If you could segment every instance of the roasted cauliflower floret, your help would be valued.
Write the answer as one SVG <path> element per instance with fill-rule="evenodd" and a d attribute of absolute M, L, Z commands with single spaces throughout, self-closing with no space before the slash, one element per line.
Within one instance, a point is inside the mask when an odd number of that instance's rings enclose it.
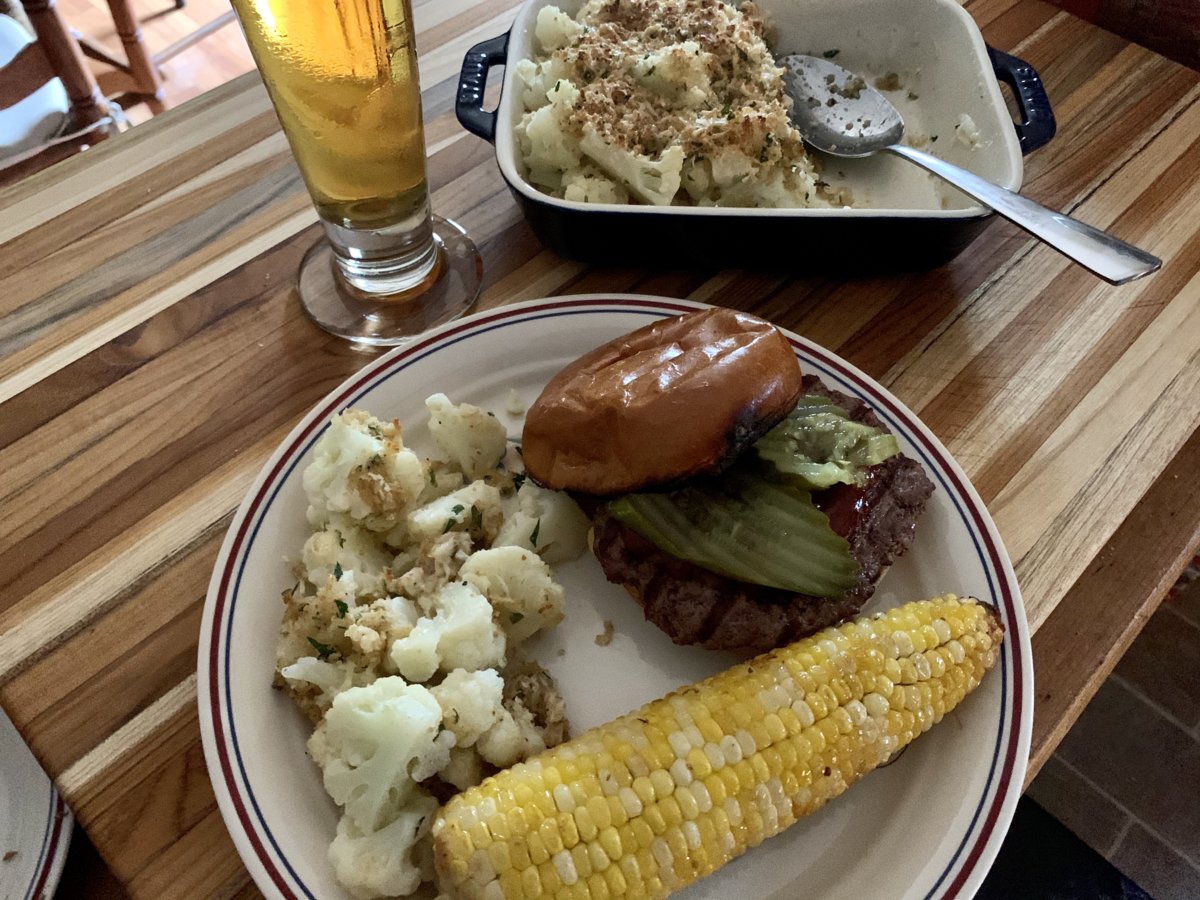
<path fill-rule="evenodd" d="M 515 129 L 529 172 L 530 181 L 549 190 L 558 190 L 561 186 L 563 173 L 577 169 L 581 161 L 581 144 L 570 128 L 568 122 L 580 97 L 579 91 L 569 79 L 559 78 L 546 88 L 546 104 L 532 112 L 526 113 Z"/>
<path fill-rule="evenodd" d="M 504 682 L 496 670 L 469 671 L 464 669 L 456 669 L 447 675 L 441 684 L 429 689 L 443 709 L 443 723 L 456 735 L 456 747 L 465 748 L 474 745 L 479 738 L 496 724 L 504 710 L 502 704 Z"/>
<path fill-rule="evenodd" d="M 386 549 L 379 535 L 357 527 L 328 523 L 321 529 L 313 532 L 304 544 L 301 558 L 306 578 L 312 585 L 321 585 L 338 570 L 351 573 L 354 581 L 356 596 L 361 599 L 381 596 L 385 592 L 384 572 L 392 563 L 395 554 Z"/>
<path fill-rule="evenodd" d="M 442 710 L 434 696 L 424 686 L 408 684 L 397 676 L 380 678 L 370 685 L 349 689 L 336 696 L 324 720 L 309 742 L 309 753 L 322 769 L 326 790 L 344 809 L 346 817 L 360 834 L 375 832 L 394 821 L 411 799 L 422 795 L 416 783 L 431 776 L 446 765 L 455 740 L 453 733 L 441 728 Z"/>
<path fill-rule="evenodd" d="M 585 549 L 590 522 L 570 496 L 564 493 L 546 490 L 526 480 L 517 493 L 518 509 L 506 519 L 492 542 L 493 546 L 512 545 L 536 551 L 545 561 L 551 563 L 563 561 L 577 556 Z"/>
<path fill-rule="evenodd" d="M 496 417 L 471 404 L 452 404 L 444 394 L 434 394 L 426 400 L 430 432 L 439 450 L 471 480 L 483 478 L 493 470 L 504 455 L 507 443 L 506 430 Z"/>
<path fill-rule="evenodd" d="M 437 670 L 449 672 L 456 668 L 475 670 L 504 666 L 506 642 L 504 631 L 493 621 L 493 610 L 486 597 L 469 583 L 455 582 L 444 586 L 432 603 L 436 614 L 431 618 L 422 618 L 409 635 L 394 642 L 391 649 L 391 661 L 406 679 L 417 682 L 428 681 Z"/>
<path fill-rule="evenodd" d="M 418 845 L 426 843 L 438 803 L 432 796 L 419 796 L 412 799 L 390 824 L 375 832 L 361 832 L 346 815 L 338 823 L 337 834 L 329 849 L 329 859 L 341 884 L 356 898 L 404 896 L 413 893 L 422 882 L 422 873 L 413 856 L 420 855 Z"/>
<path fill-rule="evenodd" d="M 459 576 L 486 596 L 495 611 L 497 619 L 513 643 L 520 643 L 539 631 L 553 627 L 563 619 L 563 589 L 553 580 L 549 567 L 536 553 L 518 546 L 502 546 L 479 551 L 470 556 L 460 569 Z"/>
<path fill-rule="evenodd" d="M 496 724 L 481 736 L 476 743 L 476 749 L 484 760 L 499 768 L 505 768 L 547 749 L 541 730 L 536 725 L 532 714 L 518 701 L 513 701 L 511 708 L 504 708 Z"/>
<path fill-rule="evenodd" d="M 451 493 L 432 501 L 410 513 L 407 518 L 407 526 L 411 537 L 418 540 L 431 541 L 451 531 L 465 531 L 475 540 L 490 544 L 501 528 L 504 517 L 500 489 L 479 480 Z"/>
<path fill-rule="evenodd" d="M 303 474 L 303 484 L 309 503 L 308 519 L 315 527 L 343 518 L 376 532 L 387 532 L 399 524 L 424 489 L 427 479 L 423 462 L 411 451 L 403 446 L 399 422 L 384 422 L 362 410 L 347 410 L 334 418 L 312 450 L 313 460 Z"/>
<path fill-rule="evenodd" d="M 336 696 L 348 689 L 367 685 L 373 682 L 376 676 L 374 671 L 356 666 L 352 661 L 344 659 L 329 661 L 313 656 L 302 656 L 290 665 L 281 669 L 279 673 L 285 681 L 289 692 L 299 707 L 314 724 L 319 723 Z"/>
<path fill-rule="evenodd" d="M 388 651 L 395 641 L 408 635 L 420 618 L 420 612 L 415 603 L 408 598 L 392 596 L 379 599 L 364 607 L 360 607 L 355 611 L 352 624 L 347 626 L 345 635 L 351 646 L 351 657 L 361 665 L 380 673 L 395 674 Z"/>
<path fill-rule="evenodd" d="M 314 594 L 306 594 L 302 584 L 281 593 L 285 609 L 280 628 L 280 637 L 276 645 L 276 671 L 281 670 L 302 657 L 317 655 L 324 659 L 348 657 L 351 647 L 345 636 L 345 628 L 350 622 L 349 615 L 356 603 L 356 587 L 352 574 L 342 572 L 338 578 L 331 573 Z"/>

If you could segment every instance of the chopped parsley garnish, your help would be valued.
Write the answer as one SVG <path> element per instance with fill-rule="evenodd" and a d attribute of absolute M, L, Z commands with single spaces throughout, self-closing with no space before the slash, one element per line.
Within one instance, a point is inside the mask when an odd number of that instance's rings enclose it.
<path fill-rule="evenodd" d="M 345 545 L 345 539 L 343 535 L 339 529 L 336 532 L 339 548 L 343 548 Z"/>
<path fill-rule="evenodd" d="M 344 618 L 347 614 L 349 609 L 348 604 L 341 600 L 335 600 L 335 605 L 338 611 L 338 616 Z"/>
<path fill-rule="evenodd" d="M 340 580 L 345 572 L 340 565 L 340 563 L 335 563 L 333 570 L 333 575 L 336 580 Z"/>
<path fill-rule="evenodd" d="M 515 624 L 519 623 L 524 618 L 524 614 L 518 612 L 514 612 L 510 614 L 510 623 Z"/>
<path fill-rule="evenodd" d="M 455 504 L 452 508 L 451 512 L 454 516 L 458 516 L 464 511 L 465 507 L 461 504 Z"/>
<path fill-rule="evenodd" d="M 834 59 L 839 55 L 840 51 L 839 49 L 831 49 L 823 52 L 822 56 L 826 59 Z"/>
<path fill-rule="evenodd" d="M 447 534 L 457 523 L 457 519 L 453 517 L 449 517 L 444 526 L 442 534 Z"/>
<path fill-rule="evenodd" d="M 646 72 L 646 77 L 652 76 L 656 70 L 656 65 L 652 65 Z"/>
<path fill-rule="evenodd" d="M 315 649 L 322 660 L 326 660 L 331 654 L 335 652 L 335 648 L 329 645 L 323 643 L 310 636 L 308 640 L 311 646 Z"/>
<path fill-rule="evenodd" d="M 430 472 L 430 482 L 432 487 L 437 487 L 437 476 L 436 471 L 431 469 Z"/>
<path fill-rule="evenodd" d="M 368 433 L 373 437 L 377 439 L 382 439 L 382 432 L 380 426 L 376 424 L 369 424 L 367 427 Z"/>
<path fill-rule="evenodd" d="M 731 117 L 732 109 L 732 105 L 731 101 L 727 101 L 722 108 L 721 112 L 722 118 L 728 119 Z"/>
<path fill-rule="evenodd" d="M 528 476 L 523 472 L 513 474 L 512 482 L 514 490 L 518 490 L 525 482 Z"/>
<path fill-rule="evenodd" d="M 530 535 L 530 542 L 535 547 L 537 546 L 540 529 L 540 517 L 539 517 L 533 530 Z"/>

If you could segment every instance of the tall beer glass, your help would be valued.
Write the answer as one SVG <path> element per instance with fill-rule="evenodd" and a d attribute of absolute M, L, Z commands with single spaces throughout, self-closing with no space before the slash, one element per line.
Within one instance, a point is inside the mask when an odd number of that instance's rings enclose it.
<path fill-rule="evenodd" d="M 481 274 L 480 255 L 459 225 L 431 214 L 427 183 L 421 103 L 410 0 L 232 0 L 247 40 L 328 238 L 310 249 L 300 268 L 299 289 L 304 308 L 320 327 L 351 340 L 372 345 L 396 344 L 463 313 L 477 297 Z"/>

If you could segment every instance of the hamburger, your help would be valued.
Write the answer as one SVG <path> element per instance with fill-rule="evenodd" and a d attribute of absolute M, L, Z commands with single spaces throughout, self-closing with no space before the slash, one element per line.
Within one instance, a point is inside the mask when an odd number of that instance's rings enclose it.
<path fill-rule="evenodd" d="M 527 414 L 522 440 L 527 475 L 543 487 L 570 492 L 592 516 L 592 548 L 609 581 L 622 585 L 642 607 L 646 617 L 677 643 L 756 653 L 780 646 L 856 615 L 873 593 L 882 571 L 907 549 L 933 486 L 919 464 L 899 452 L 894 438 L 868 405 L 802 373 L 790 343 L 775 327 L 755 316 L 713 307 L 658 321 L 586 353 L 553 377 Z"/>

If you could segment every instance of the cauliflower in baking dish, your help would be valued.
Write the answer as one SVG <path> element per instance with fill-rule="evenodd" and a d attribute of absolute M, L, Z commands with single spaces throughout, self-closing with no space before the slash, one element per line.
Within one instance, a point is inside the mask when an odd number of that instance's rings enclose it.
<path fill-rule="evenodd" d="M 514 127 L 524 175 L 531 184 L 550 195 L 577 202 L 699 206 L 820 207 L 838 199 L 819 178 L 816 163 L 788 118 L 790 105 L 781 74 L 765 41 L 766 26 L 755 3 L 715 0 L 585 0 L 572 15 L 551 4 L 543 7 L 536 18 L 533 58 L 518 60 L 514 67 L 525 111 Z"/>
<path fill-rule="evenodd" d="M 575 557 L 585 547 L 587 520 L 569 498 L 525 482 L 520 454 L 496 416 L 469 404 L 455 404 L 440 393 L 427 399 L 428 429 L 438 456 L 426 460 L 404 444 L 401 425 L 355 409 L 338 414 L 318 440 L 302 478 L 311 530 L 292 565 L 297 583 L 283 593 L 284 612 L 275 653 L 275 680 L 314 725 L 308 753 L 321 769 L 326 791 L 344 810 L 328 855 L 338 879 L 355 898 L 408 895 L 432 876 L 431 815 L 447 792 L 469 788 L 499 768 L 509 766 L 567 738 L 564 704 L 547 672 L 520 654 L 521 644 L 558 624 L 564 616 L 563 592 L 548 563 Z"/>

